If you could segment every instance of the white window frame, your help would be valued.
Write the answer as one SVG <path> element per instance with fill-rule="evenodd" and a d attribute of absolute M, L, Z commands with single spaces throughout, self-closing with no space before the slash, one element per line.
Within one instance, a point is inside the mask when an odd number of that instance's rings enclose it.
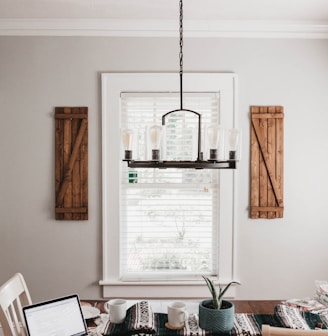
<path fill-rule="evenodd" d="M 119 277 L 119 220 L 120 170 L 122 153 L 121 152 L 120 119 L 120 92 L 179 92 L 179 80 L 177 74 L 169 73 L 103 73 L 101 77 L 102 87 L 102 223 L 103 249 L 103 278 L 99 283 L 103 288 L 103 297 L 154 298 L 202 298 L 208 296 L 208 291 L 203 279 L 192 281 L 172 281 L 122 282 Z M 235 246 L 236 170 L 220 170 L 220 178 L 219 251 L 219 283 L 227 283 L 235 279 Z M 237 75 L 232 73 L 184 73 L 184 92 L 220 92 L 220 124 L 226 128 L 236 127 L 237 85 Z M 234 296 L 234 287 L 231 287 L 229 298 Z"/>

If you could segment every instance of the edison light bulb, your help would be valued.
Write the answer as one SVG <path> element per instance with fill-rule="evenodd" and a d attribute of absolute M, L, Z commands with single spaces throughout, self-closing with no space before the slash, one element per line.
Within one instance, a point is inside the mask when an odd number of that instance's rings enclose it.
<path fill-rule="evenodd" d="M 240 134 L 239 130 L 235 129 L 230 129 L 228 133 L 229 152 L 229 160 L 236 160 L 236 153 L 239 142 Z"/>
<path fill-rule="evenodd" d="M 149 131 L 149 135 L 151 144 L 152 154 L 152 160 L 157 161 L 160 159 L 160 146 L 162 134 L 162 127 L 158 125 L 153 125 L 155 126 L 150 127 Z"/>
<path fill-rule="evenodd" d="M 133 131 L 130 129 L 124 129 L 122 133 L 122 139 L 125 152 L 124 157 L 125 160 L 132 160 L 132 149 L 133 135 Z"/>
<path fill-rule="evenodd" d="M 219 126 L 217 125 L 210 125 L 207 130 L 207 134 L 209 145 L 210 151 L 210 155 L 209 160 L 214 161 L 216 161 L 218 156 L 218 152 L 219 134 Z"/>

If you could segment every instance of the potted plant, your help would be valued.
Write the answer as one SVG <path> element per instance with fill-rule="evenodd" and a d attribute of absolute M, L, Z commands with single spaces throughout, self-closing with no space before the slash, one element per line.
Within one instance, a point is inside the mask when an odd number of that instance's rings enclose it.
<path fill-rule="evenodd" d="M 216 332 L 221 333 L 227 333 L 231 331 L 233 327 L 234 319 L 234 306 L 231 301 L 223 300 L 224 295 L 232 284 L 240 284 L 239 282 L 233 281 L 224 286 L 219 284 L 218 287 L 218 292 L 213 281 L 204 275 L 203 277 L 207 285 L 213 299 L 203 300 L 199 305 L 199 327 L 208 331 Z"/>

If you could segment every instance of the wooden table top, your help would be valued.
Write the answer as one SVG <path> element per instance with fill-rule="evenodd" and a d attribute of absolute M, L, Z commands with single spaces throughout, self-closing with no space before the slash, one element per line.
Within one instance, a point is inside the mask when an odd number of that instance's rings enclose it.
<path fill-rule="evenodd" d="M 274 312 L 274 308 L 284 300 L 232 300 L 232 301 L 235 305 L 235 312 L 238 313 L 263 314 L 273 314 Z"/>

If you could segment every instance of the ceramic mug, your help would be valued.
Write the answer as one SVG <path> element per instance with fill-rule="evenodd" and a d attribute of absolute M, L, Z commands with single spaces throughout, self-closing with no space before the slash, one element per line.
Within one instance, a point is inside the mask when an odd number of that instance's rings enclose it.
<path fill-rule="evenodd" d="M 187 322 L 188 317 L 188 313 L 186 309 L 186 305 L 182 302 L 174 302 L 168 305 L 168 322 L 171 327 L 176 328 L 180 328 L 184 327 L 186 320 Z"/>
<path fill-rule="evenodd" d="M 123 322 L 126 316 L 127 305 L 127 301 L 123 299 L 113 299 L 106 302 L 105 301 L 104 307 L 105 311 L 109 314 L 110 322 L 115 323 L 113 324 L 118 324 Z"/>

